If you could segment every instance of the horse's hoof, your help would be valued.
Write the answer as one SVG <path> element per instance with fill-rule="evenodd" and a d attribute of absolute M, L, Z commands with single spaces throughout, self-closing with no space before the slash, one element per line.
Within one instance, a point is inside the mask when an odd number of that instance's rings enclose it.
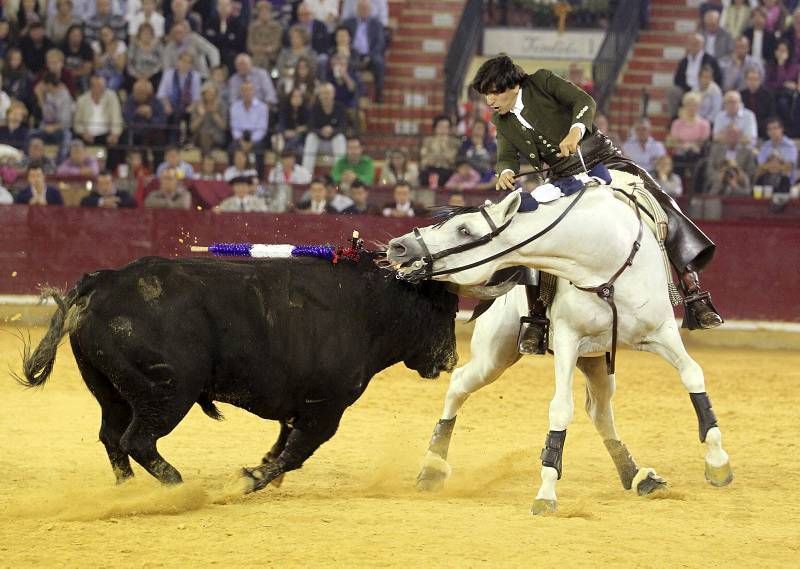
<path fill-rule="evenodd" d="M 285 472 L 276 477 L 273 481 L 272 479 L 271 484 L 277 488 L 280 488 L 283 482 L 285 476 Z"/>
<path fill-rule="evenodd" d="M 638 471 L 632 482 L 632 488 L 634 488 L 639 496 L 645 496 L 664 488 L 667 486 L 666 480 L 661 477 L 651 468 L 643 468 Z"/>
<path fill-rule="evenodd" d="M 444 481 L 451 475 L 452 470 L 447 461 L 437 454 L 428 451 L 423 459 L 420 472 L 417 478 L 416 486 L 417 490 L 430 491 L 440 490 L 444 485 Z"/>
<path fill-rule="evenodd" d="M 729 462 L 727 462 L 723 465 L 719 467 L 715 467 L 706 462 L 705 467 L 705 478 L 712 486 L 719 487 L 725 486 L 731 483 L 733 479 L 733 472 Z"/>
<path fill-rule="evenodd" d="M 531 515 L 539 515 L 556 512 L 556 500 L 542 499 L 535 499 L 531 509 Z"/>
<path fill-rule="evenodd" d="M 444 487 L 444 483 L 447 477 L 446 473 L 440 470 L 424 467 L 420 472 L 416 480 L 416 488 L 421 491 L 426 491 L 431 492 L 440 490 Z"/>

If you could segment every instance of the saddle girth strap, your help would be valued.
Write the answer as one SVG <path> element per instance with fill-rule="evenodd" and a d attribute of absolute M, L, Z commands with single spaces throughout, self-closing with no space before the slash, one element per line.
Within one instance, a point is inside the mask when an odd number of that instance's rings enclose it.
<path fill-rule="evenodd" d="M 612 334 L 611 351 L 605 354 L 607 370 L 607 374 L 611 375 L 615 373 L 615 363 L 618 333 L 618 313 L 614 298 L 614 283 L 630 265 L 631 266 L 636 255 L 641 246 L 641 240 L 643 236 L 643 221 L 640 213 L 636 196 L 613 187 L 613 191 L 618 191 L 626 195 L 634 204 L 633 210 L 636 212 L 638 223 L 638 231 L 636 239 L 633 244 L 630 252 L 625 262 L 611 277 L 608 281 L 600 285 L 592 287 L 584 287 L 573 284 L 577 289 L 588 292 L 592 292 L 596 294 L 604 301 L 608 304 L 612 312 Z"/>

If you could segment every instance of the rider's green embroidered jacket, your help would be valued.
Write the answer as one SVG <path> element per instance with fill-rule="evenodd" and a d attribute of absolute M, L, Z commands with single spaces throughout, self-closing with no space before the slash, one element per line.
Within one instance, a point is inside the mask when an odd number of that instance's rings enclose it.
<path fill-rule="evenodd" d="M 574 84 L 545 69 L 541 69 L 525 79 L 522 84 L 523 117 L 534 128 L 531 130 L 524 127 L 511 111 L 503 115 L 495 113 L 491 119 L 497 130 L 497 147 L 498 155 L 496 169 L 498 175 L 507 168 L 519 173 L 520 159 L 525 159 L 536 169 L 541 168 L 541 160 L 552 164 L 559 149 L 558 145 L 569 132 L 571 125 L 581 122 L 586 128 L 586 133 L 592 133 L 596 104 L 592 97 Z"/>

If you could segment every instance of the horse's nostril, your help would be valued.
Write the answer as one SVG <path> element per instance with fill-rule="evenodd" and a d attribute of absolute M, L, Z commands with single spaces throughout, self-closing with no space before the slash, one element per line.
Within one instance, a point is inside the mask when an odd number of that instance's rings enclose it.
<path fill-rule="evenodd" d="M 401 257 L 405 255 L 407 251 L 407 249 L 403 244 L 399 243 L 395 243 L 390 246 L 391 253 L 397 257 Z"/>

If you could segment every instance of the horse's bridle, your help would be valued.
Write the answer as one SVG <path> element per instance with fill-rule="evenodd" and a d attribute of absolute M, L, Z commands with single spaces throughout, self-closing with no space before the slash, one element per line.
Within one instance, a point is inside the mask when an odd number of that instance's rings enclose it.
<path fill-rule="evenodd" d="M 519 243 L 481 260 L 458 267 L 433 271 L 433 262 L 454 254 L 473 249 L 489 242 L 509 226 L 513 217 L 498 228 L 483 205 L 479 210 L 492 231 L 474 241 L 431 254 L 418 228 L 413 229 L 415 238 L 424 252 L 421 261 L 423 265 L 403 275 L 397 274 L 398 279 L 414 282 L 431 277 L 456 273 L 471 269 L 496 259 L 527 245 L 550 231 L 563 220 L 581 199 L 589 185 L 584 185 L 574 199 L 556 219 L 538 233 Z M 571 283 L 579 290 L 595 293 L 601 299 L 608 304 L 612 312 L 612 334 L 611 351 L 605 355 L 608 374 L 614 374 L 618 331 L 618 315 L 614 295 L 614 285 L 616 281 L 632 263 L 641 246 L 643 234 L 643 223 L 636 195 L 617 188 L 611 188 L 623 194 L 633 203 L 638 222 L 638 232 L 629 254 L 622 266 L 603 284 L 595 286 L 581 286 Z"/>
<path fill-rule="evenodd" d="M 481 206 L 479 211 L 490 227 L 490 232 L 473 241 L 434 253 L 431 253 L 418 228 L 413 229 L 414 235 L 424 254 L 421 259 L 412 263 L 412 267 L 417 264 L 421 265 L 403 274 L 397 272 L 397 278 L 411 282 L 443 275 L 453 274 L 474 268 L 492 261 L 525 246 L 549 232 L 564 219 L 580 200 L 588 186 L 584 185 L 573 200 L 557 218 L 546 227 L 534 235 L 511 247 L 480 260 L 462 266 L 434 271 L 433 266 L 434 262 L 451 255 L 473 249 L 488 243 L 508 227 L 513 220 L 513 216 L 502 225 L 498 227 L 491 218 L 485 207 Z"/>

